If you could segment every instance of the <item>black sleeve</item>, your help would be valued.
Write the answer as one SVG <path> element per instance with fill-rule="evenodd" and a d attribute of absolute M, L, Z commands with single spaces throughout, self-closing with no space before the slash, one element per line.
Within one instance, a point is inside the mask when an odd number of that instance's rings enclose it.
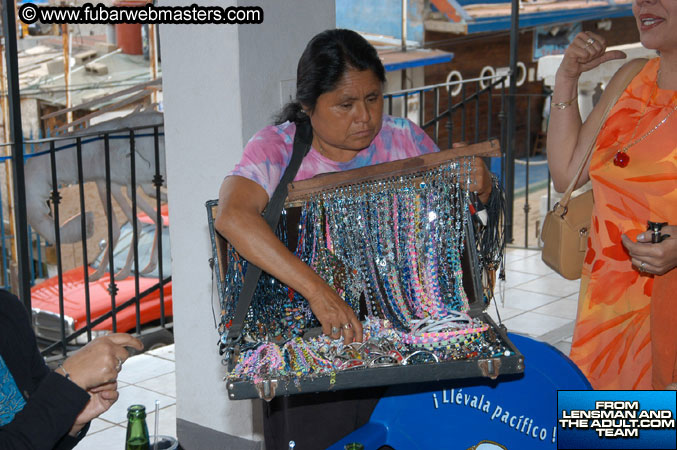
<path fill-rule="evenodd" d="M 88 431 L 91 424 L 91 422 L 85 425 L 75 437 L 73 437 L 67 434 L 57 443 L 53 450 L 70 450 L 76 446 L 80 441 L 80 440 L 84 438 Z"/>
<path fill-rule="evenodd" d="M 35 392 L 30 396 L 23 410 L 16 415 L 13 421 L 0 429 L 0 448 L 9 450 L 38 449 L 52 449 L 58 441 L 68 434 L 77 416 L 89 400 L 89 394 L 64 377 L 53 372 L 49 372 Z M 65 450 L 73 447 L 79 440 L 75 440 L 72 446 L 58 447 Z"/>
<path fill-rule="evenodd" d="M 0 296 L 0 349 L 9 369 L 27 401 L 23 410 L 16 414 L 11 422 L 0 428 L 0 450 L 71 449 L 85 434 L 80 432 L 77 438 L 71 438 L 68 434 L 77 416 L 89 401 L 89 394 L 74 383 L 59 374 L 53 372 L 48 368 L 39 352 L 27 313 L 15 297 L 9 298 L 5 291 Z"/>

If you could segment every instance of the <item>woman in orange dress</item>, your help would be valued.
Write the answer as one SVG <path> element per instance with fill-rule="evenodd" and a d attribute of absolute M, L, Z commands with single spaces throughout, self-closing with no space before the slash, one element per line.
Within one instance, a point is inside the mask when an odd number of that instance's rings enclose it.
<path fill-rule="evenodd" d="M 634 0 L 633 9 L 643 46 L 659 51 L 660 56 L 649 61 L 627 87 L 610 112 L 597 138 L 592 156 L 576 187 L 580 187 L 591 179 L 595 201 L 592 218 L 592 227 L 582 275 L 578 312 L 570 356 L 597 389 L 664 389 L 677 379 L 677 225 L 677 80 L 677 3 L 673 0 Z M 612 79 L 606 92 L 583 124 L 575 102 L 579 74 L 612 59 L 625 58 L 623 52 L 607 51 L 603 38 L 591 32 L 578 34 L 567 50 L 557 74 L 548 133 L 548 160 L 555 188 L 562 192 L 572 180 L 611 99 L 611 92 L 618 89 L 628 64 L 624 65 Z M 648 221 L 666 223 L 661 232 L 667 236 L 660 243 L 652 243 L 647 227 Z"/>

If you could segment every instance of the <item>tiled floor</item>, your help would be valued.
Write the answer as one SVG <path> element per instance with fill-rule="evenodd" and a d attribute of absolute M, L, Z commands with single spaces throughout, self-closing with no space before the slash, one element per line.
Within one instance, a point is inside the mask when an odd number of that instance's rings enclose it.
<path fill-rule="evenodd" d="M 506 282 L 496 288 L 496 307 L 491 305 L 488 311 L 494 320 L 498 321 L 497 311 L 509 331 L 526 335 L 553 345 L 565 354 L 569 353 L 577 305 L 578 281 L 568 281 L 552 271 L 542 262 L 539 250 L 509 249 L 506 258 Z M 153 435 L 155 400 L 160 402 L 159 435 L 176 436 L 176 392 L 174 372 L 174 345 L 163 348 L 130 358 L 124 365 L 119 377 L 120 383 L 120 397 L 117 403 L 100 418 L 94 420 L 88 434 L 79 445 L 78 449 L 118 450 L 124 444 L 126 427 L 126 409 L 130 404 L 143 403 L 149 413 L 147 420 L 149 431 Z"/>
<path fill-rule="evenodd" d="M 521 249 L 509 249 L 506 256 L 506 279 L 502 287 L 500 282 L 495 291 L 495 307 L 490 305 L 488 312 L 495 321 L 499 316 L 509 331 L 525 335 L 551 344 L 567 355 L 570 350 L 574 322 L 576 315 L 579 281 L 568 281 L 542 263 L 540 251 Z"/>

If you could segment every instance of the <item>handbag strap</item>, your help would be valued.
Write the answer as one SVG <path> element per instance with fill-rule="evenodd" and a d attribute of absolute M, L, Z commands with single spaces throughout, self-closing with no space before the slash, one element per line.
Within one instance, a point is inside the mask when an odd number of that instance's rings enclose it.
<path fill-rule="evenodd" d="M 616 103 L 626 88 L 634 78 L 642 69 L 648 61 L 648 59 L 640 58 L 632 60 L 629 64 L 631 66 L 625 73 L 621 83 L 619 83 L 617 89 L 613 92 L 613 96 L 597 126 L 594 138 L 592 139 L 584 157 L 581 162 L 576 174 L 566 190 L 561 200 L 558 203 L 565 211 L 575 186 L 579 179 L 592 153 L 600 131 L 605 122 L 610 111 Z"/>
<path fill-rule="evenodd" d="M 292 182 L 298 171 L 303 159 L 311 148 L 313 134 L 312 128 L 308 121 L 297 123 L 293 146 L 292 157 L 263 213 L 264 218 L 273 231 L 277 226 L 283 206 L 288 193 L 288 184 Z M 232 348 L 240 338 L 245 319 L 252 301 L 262 270 L 252 263 L 248 263 L 248 267 L 246 271 L 235 312 L 224 343 L 227 350 Z"/>

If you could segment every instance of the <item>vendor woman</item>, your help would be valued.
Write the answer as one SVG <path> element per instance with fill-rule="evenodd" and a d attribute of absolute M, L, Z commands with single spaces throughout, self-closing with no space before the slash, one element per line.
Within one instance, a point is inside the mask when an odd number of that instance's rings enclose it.
<path fill-rule="evenodd" d="M 362 340 L 362 325 L 349 305 L 307 265 L 286 248 L 263 219 L 262 213 L 279 182 L 291 158 L 295 132 L 298 125 L 309 122 L 313 131 L 312 147 L 303 161 L 294 180 L 307 179 L 322 173 L 343 171 L 439 151 L 436 145 L 424 131 L 407 119 L 383 115 L 383 90 L 385 70 L 374 48 L 361 35 L 349 30 L 335 29 L 321 32 L 309 42 L 298 63 L 296 100 L 286 105 L 274 126 L 263 127 L 247 144 L 240 162 L 222 184 L 215 227 L 243 257 L 280 280 L 305 298 L 326 335 L 349 342 Z M 275 399 L 265 407 L 264 429 L 267 449 L 288 449 L 289 440 L 294 440 L 300 449 L 324 448 L 367 422 L 381 391 L 372 389 L 300 395 Z M 481 159 L 477 157 L 469 189 L 477 192 L 480 199 L 486 202 L 491 190 L 491 178 Z"/>

